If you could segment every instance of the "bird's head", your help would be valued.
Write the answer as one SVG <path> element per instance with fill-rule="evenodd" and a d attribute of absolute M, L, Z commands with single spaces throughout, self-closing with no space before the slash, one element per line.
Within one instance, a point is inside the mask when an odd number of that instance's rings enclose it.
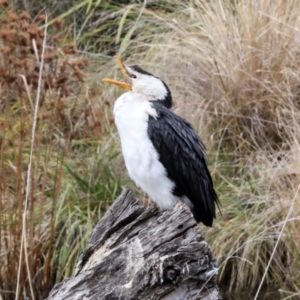
<path fill-rule="evenodd" d="M 172 104 L 172 98 L 171 93 L 167 85 L 159 78 L 135 65 L 131 66 L 124 66 L 119 57 L 115 57 L 120 67 L 123 74 L 130 83 L 105 78 L 101 81 L 108 83 L 113 84 L 128 90 L 132 90 L 133 92 L 145 95 L 149 100 L 156 101 L 160 102 L 168 108 L 171 108 Z"/>

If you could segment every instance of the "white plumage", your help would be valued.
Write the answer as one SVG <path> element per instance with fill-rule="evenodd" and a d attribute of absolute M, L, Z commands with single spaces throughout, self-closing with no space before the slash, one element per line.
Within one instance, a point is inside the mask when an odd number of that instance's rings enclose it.
<path fill-rule="evenodd" d="M 119 97 L 116 102 L 114 108 L 115 123 L 118 129 L 122 147 L 122 151 L 128 172 L 133 181 L 155 201 L 161 209 L 165 209 L 171 206 L 176 199 L 172 192 L 175 184 L 167 177 L 166 170 L 159 161 L 158 154 L 153 145 L 147 133 L 149 116 L 156 117 L 156 112 L 149 102 L 149 97 L 136 92 L 126 92 Z"/>
<path fill-rule="evenodd" d="M 131 91 L 125 93 L 118 98 L 114 107 L 115 122 L 119 133 L 124 159 L 129 175 L 138 186 L 149 195 L 152 200 L 162 209 L 168 209 L 178 197 L 189 206 L 197 222 L 202 222 L 207 226 L 211 226 L 215 217 L 215 206 L 219 201 L 213 186 L 213 182 L 206 164 L 205 147 L 195 131 L 189 123 L 171 111 L 172 103 L 171 91 L 165 83 L 157 77 L 143 70 L 138 66 L 125 67 L 118 57 L 118 63 L 125 77 L 131 80 L 131 84 L 106 78 L 102 81 L 122 87 Z"/>

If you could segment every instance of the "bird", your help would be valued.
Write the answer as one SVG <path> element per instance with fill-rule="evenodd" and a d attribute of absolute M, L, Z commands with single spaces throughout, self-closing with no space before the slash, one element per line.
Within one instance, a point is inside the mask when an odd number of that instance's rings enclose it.
<path fill-rule="evenodd" d="M 205 146 L 191 124 L 171 110 L 173 102 L 171 91 L 165 82 L 158 77 L 144 70 L 137 65 L 125 66 L 119 56 L 115 56 L 117 62 L 123 74 L 130 83 L 106 78 L 102 78 L 103 82 L 116 85 L 127 90 L 116 100 L 113 110 L 115 122 L 120 138 L 122 151 L 128 173 L 131 178 L 158 206 L 162 211 L 171 207 L 178 198 L 189 207 L 197 223 L 201 222 L 206 226 L 211 227 L 216 216 L 216 208 L 220 203 L 216 193 L 211 175 L 208 169 Z"/>

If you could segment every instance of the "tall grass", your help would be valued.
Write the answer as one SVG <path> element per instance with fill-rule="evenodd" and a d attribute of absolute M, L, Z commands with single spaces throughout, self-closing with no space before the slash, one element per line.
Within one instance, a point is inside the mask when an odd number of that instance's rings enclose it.
<path fill-rule="evenodd" d="M 298 191 L 300 179 L 300 125 L 299 78 L 300 2 L 295 0 L 261 1 L 236 0 L 194 1 L 148 1 L 147 6 L 137 1 L 120 2 L 100 1 L 93 4 L 86 0 L 53 12 L 49 25 L 43 87 L 34 147 L 31 191 L 27 215 L 27 248 L 31 279 L 23 264 L 20 279 L 21 295 L 30 295 L 29 284 L 31 280 L 36 299 L 43 299 L 54 282 L 71 275 L 74 262 L 92 227 L 118 193 L 121 182 L 126 180 L 110 109 L 120 90 L 99 85 L 101 77 L 121 76 L 110 55 L 120 52 L 126 63 L 136 63 L 165 80 L 170 87 L 175 101 L 174 110 L 194 124 L 208 148 L 210 167 L 222 205 L 222 212 L 212 229 L 204 230 L 220 266 L 219 280 L 226 290 L 238 292 L 256 293 L 260 284 L 267 288 L 281 290 L 282 297 L 299 296 L 300 242 L 299 230 L 300 198 Z M 35 17 L 34 21 L 24 16 L 16 19 L 12 11 L 3 9 L 0 32 L 1 43 L 6 46 L 10 24 L 38 23 L 31 27 L 37 46 L 32 46 L 32 39 L 25 39 L 29 50 L 25 60 L 20 56 L 22 44 L 8 49 L 1 45 L 2 69 L 11 71 L 2 73 L 1 83 L 0 142 L 0 233 L 1 237 L 0 250 L 0 294 L 3 299 L 15 299 L 22 217 L 37 74 L 35 70 L 39 63 L 43 16 Z M 68 41 L 76 38 L 76 45 L 82 52 L 81 56 Z M 53 31 L 65 29 L 58 37 Z M 13 1 L 14 6 L 21 5 L 18 1 Z M 87 70 L 87 58 L 91 61 Z M 288 215 L 292 204 L 292 213 Z"/>
<path fill-rule="evenodd" d="M 193 123 L 199 131 L 208 149 L 212 172 L 221 199 L 223 216 L 219 215 L 214 229 L 207 231 L 207 235 L 220 266 L 220 282 L 227 290 L 240 292 L 245 291 L 255 293 L 259 285 L 273 289 L 280 289 L 283 296 L 298 295 L 300 278 L 299 230 L 300 196 L 298 192 L 300 179 L 299 142 L 300 125 L 299 86 L 299 24 L 300 2 L 294 1 L 194 1 L 177 1 L 175 10 L 169 12 L 146 9 L 135 32 L 136 38 L 126 42 L 127 63 L 140 63 L 143 67 L 164 79 L 170 86 L 176 102 L 175 110 Z M 287 216 L 293 202 L 292 213 Z M 266 277 L 262 277 L 268 265 Z"/>
<path fill-rule="evenodd" d="M 115 176 L 111 163 L 118 152 L 107 133 L 110 122 L 107 105 L 97 102 L 98 91 L 84 71 L 89 63 L 88 58 L 79 56 L 73 43 L 65 43 L 53 32 L 61 29 L 62 20 L 57 20 L 47 31 L 47 37 L 41 27 L 45 21 L 45 15 L 31 16 L 25 11 L 18 13 L 8 8 L 4 1 L 2 5 L 0 36 L 0 75 L 1 97 L 0 122 L 1 129 L 0 146 L 0 291 L 1 299 L 20 299 L 26 297 L 33 299 L 44 299 L 55 282 L 72 274 L 72 269 L 79 252 L 84 246 L 92 227 L 98 220 L 119 191 L 119 179 Z M 43 61 L 43 71 L 39 70 Z M 45 38 L 46 47 L 42 46 Z"/>

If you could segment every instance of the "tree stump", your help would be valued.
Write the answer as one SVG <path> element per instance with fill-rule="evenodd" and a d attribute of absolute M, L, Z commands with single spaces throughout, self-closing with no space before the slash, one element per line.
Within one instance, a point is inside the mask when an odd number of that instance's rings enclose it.
<path fill-rule="evenodd" d="M 181 201 L 177 201 L 173 207 L 161 212 L 154 203 L 147 207 L 140 205 L 129 190 L 124 190 L 93 230 L 86 250 L 82 252 L 77 262 L 73 278 L 69 278 L 55 285 L 47 299 L 51 300 L 66 299 L 90 299 L 123 300 L 132 299 L 136 300 L 157 299 L 170 300 L 197 299 L 214 300 L 221 299 L 216 281 L 218 269 L 209 246 L 205 241 L 201 232 L 188 208 Z"/>

